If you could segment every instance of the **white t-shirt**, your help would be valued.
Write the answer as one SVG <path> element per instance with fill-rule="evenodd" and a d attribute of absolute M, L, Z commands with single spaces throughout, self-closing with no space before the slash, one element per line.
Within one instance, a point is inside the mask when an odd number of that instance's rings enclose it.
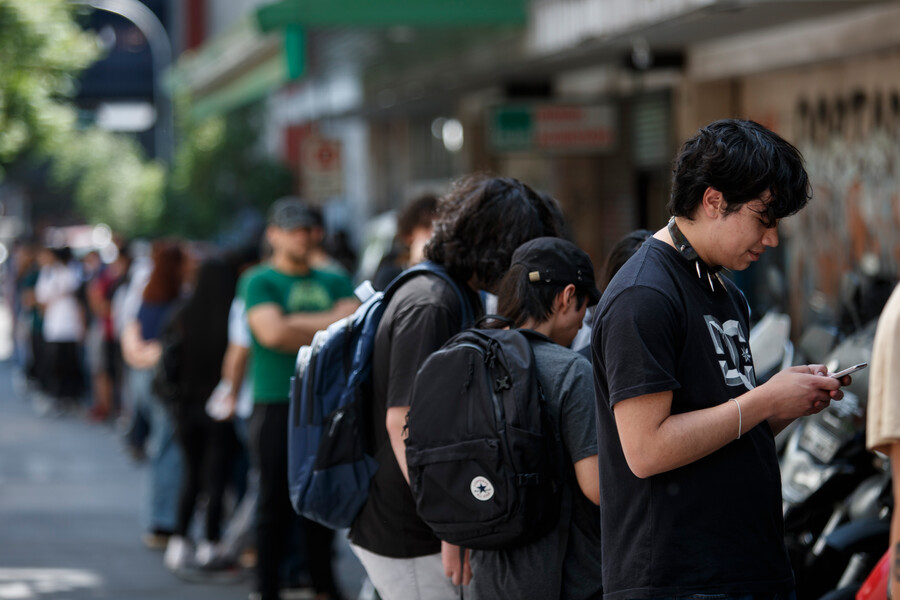
<path fill-rule="evenodd" d="M 244 299 L 236 295 L 232 302 L 229 315 L 228 334 L 228 343 L 245 348 L 251 348 L 251 335 L 247 319 Z M 241 388 L 237 396 L 236 414 L 240 417 L 245 419 L 249 418 L 253 410 L 252 387 L 252 377 L 250 369 L 247 368 Z"/>
<path fill-rule="evenodd" d="M 885 451 L 890 444 L 900 441 L 900 285 L 893 292 L 881 314 L 877 327 L 873 347 L 869 377 L 869 391 L 867 403 L 867 445 L 869 449 Z"/>
<path fill-rule="evenodd" d="M 84 335 L 84 324 L 81 308 L 76 298 L 75 294 L 80 284 L 79 278 L 65 265 L 55 263 L 41 268 L 35 287 L 35 297 L 37 302 L 45 305 L 43 321 L 43 334 L 46 342 L 77 342 L 82 340 Z"/>

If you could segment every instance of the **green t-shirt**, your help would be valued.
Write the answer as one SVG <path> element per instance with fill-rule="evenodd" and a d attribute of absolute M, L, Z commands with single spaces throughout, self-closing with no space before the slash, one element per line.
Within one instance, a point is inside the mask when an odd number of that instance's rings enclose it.
<path fill-rule="evenodd" d="M 353 296 L 352 282 L 346 276 L 323 271 L 312 270 L 306 275 L 286 275 L 267 265 L 248 272 L 239 285 L 239 290 L 243 292 L 247 312 L 257 305 L 273 303 L 280 307 L 285 314 L 304 312 L 319 312 L 329 310 L 336 300 Z M 296 352 L 282 352 L 262 346 L 251 332 L 253 361 L 252 369 L 254 402 L 259 403 L 280 403 L 289 401 L 290 378 L 293 374 L 296 360 Z"/>

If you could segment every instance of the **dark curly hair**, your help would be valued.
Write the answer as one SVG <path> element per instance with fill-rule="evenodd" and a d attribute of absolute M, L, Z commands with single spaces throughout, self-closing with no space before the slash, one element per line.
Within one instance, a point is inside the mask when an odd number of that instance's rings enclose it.
<path fill-rule="evenodd" d="M 457 181 L 450 192 L 440 200 L 432 238 L 424 250 L 428 259 L 441 264 L 458 280 L 467 281 L 474 275 L 485 290 L 492 291 L 508 268 L 514 251 L 523 243 L 537 237 L 548 236 L 565 238 L 571 241 L 572 237 L 557 201 L 551 197 L 537 192 L 527 185 L 515 179 L 493 177 L 473 176 Z"/>
<path fill-rule="evenodd" d="M 671 195 L 667 207 L 671 215 L 691 219 L 707 188 L 711 187 L 722 193 L 726 203 L 726 214 L 739 210 L 743 204 L 759 197 L 768 189 L 772 196 L 762 217 L 768 226 L 773 227 L 777 220 L 794 214 L 804 207 L 811 197 L 810 185 L 800 152 L 792 145 L 773 132 L 755 122 L 747 120 L 726 119 L 714 122 L 701 129 L 695 136 L 684 143 L 674 164 Z"/>

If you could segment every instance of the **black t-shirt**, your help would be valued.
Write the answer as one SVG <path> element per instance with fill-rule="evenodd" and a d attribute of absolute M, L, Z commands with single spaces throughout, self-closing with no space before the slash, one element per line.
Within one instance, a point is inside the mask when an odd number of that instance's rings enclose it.
<path fill-rule="evenodd" d="M 764 422 L 712 454 L 689 465 L 641 480 L 626 465 L 612 409 L 617 402 L 645 394 L 672 391 L 672 413 L 683 413 L 722 404 L 756 386 L 747 334 L 749 315 L 745 299 L 731 281 L 713 276 L 714 292 L 704 269 L 699 279 L 694 261 L 685 260 L 672 246 L 650 238 L 624 266 L 605 291 L 592 332 L 594 375 L 597 403 L 602 529 L 603 578 L 606 600 L 688 595 L 692 593 L 758 593 L 786 591 L 793 587 L 793 578 L 784 543 L 780 475 L 771 428 Z M 735 409 L 735 437 L 739 425 Z"/>
<path fill-rule="evenodd" d="M 395 558 L 411 558 L 440 552 L 440 542 L 425 523 L 418 517 L 411 492 L 393 453 L 385 425 L 386 412 L 389 407 L 410 406 L 415 375 L 426 358 L 462 329 L 462 310 L 456 292 L 442 278 L 426 274 L 415 277 L 401 286 L 388 304 L 376 334 L 373 361 L 373 401 L 370 406 L 369 421 L 373 425 L 372 436 L 373 446 L 369 450 L 380 465 L 370 485 L 369 498 L 351 528 L 350 538 L 353 543 L 379 555 Z M 457 283 L 468 298 L 476 317 L 480 315 L 480 302 L 477 295 L 463 283 Z"/>

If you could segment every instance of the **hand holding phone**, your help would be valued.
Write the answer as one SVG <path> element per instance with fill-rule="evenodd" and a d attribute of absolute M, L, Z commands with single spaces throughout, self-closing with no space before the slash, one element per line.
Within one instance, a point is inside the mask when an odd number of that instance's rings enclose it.
<path fill-rule="evenodd" d="M 850 367 L 846 369 L 839 371 L 835 373 L 830 373 L 829 376 L 837 379 L 841 379 L 845 376 L 863 369 L 869 365 L 864 362 Z"/>

